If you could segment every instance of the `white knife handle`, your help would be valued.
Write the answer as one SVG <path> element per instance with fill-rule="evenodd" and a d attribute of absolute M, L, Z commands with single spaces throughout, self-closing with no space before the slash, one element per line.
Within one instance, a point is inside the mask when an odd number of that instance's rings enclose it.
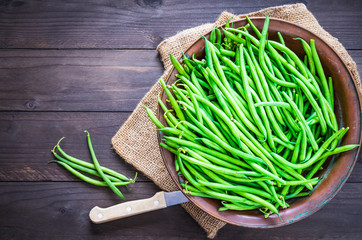
<path fill-rule="evenodd" d="M 150 198 L 132 201 L 127 202 L 119 204 L 106 208 L 101 208 L 97 206 L 90 211 L 89 216 L 92 222 L 97 224 L 112 221 L 118 219 L 127 217 L 143 213 L 153 211 L 158 209 L 167 208 L 166 202 L 163 191 L 157 193 L 152 197 Z"/>

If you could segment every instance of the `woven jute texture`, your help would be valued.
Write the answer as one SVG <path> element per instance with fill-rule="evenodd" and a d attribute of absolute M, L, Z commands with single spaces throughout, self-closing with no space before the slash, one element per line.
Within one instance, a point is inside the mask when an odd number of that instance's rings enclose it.
<path fill-rule="evenodd" d="M 130 117 L 123 125 L 112 139 L 113 146 L 117 153 L 126 161 L 142 172 L 163 190 L 168 191 L 178 190 L 176 186 L 169 175 L 163 163 L 158 144 L 156 129 L 152 122 L 149 119 L 143 106 L 145 105 L 155 112 L 157 111 L 157 96 L 161 89 L 161 85 L 157 82 L 140 102 Z M 231 17 L 235 20 L 247 16 L 265 16 L 268 11 L 270 11 L 269 16 L 289 21 L 297 24 L 311 31 L 329 43 L 340 55 L 347 65 L 357 82 L 358 88 L 361 86 L 359 77 L 357 71 L 356 65 L 345 49 L 337 39 L 333 37 L 321 27 L 311 12 L 309 12 L 304 4 L 293 4 L 263 9 L 257 12 L 236 16 L 228 12 L 223 12 L 215 23 L 209 23 L 193 28 L 185 30 L 165 40 L 157 47 L 166 70 L 161 78 L 165 78 L 172 68 L 168 54 L 171 53 L 176 57 L 180 57 L 183 51 L 202 35 L 206 34 L 216 25 L 222 25 Z M 186 210 L 200 225 L 207 233 L 208 238 L 214 238 L 219 229 L 223 227 L 225 223 L 209 215 L 191 203 L 181 204 Z"/>

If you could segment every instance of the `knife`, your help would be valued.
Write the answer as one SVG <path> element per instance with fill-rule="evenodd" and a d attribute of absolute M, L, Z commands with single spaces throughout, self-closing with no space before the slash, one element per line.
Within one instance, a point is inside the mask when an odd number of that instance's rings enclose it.
<path fill-rule="evenodd" d="M 119 204 L 106 208 L 101 208 L 97 206 L 90 210 L 89 216 L 92 222 L 97 224 L 111 221 L 119 219 L 152 211 L 183 203 L 190 201 L 181 191 L 167 192 L 160 191 L 156 193 L 153 197 L 145 199 L 131 201 Z"/>

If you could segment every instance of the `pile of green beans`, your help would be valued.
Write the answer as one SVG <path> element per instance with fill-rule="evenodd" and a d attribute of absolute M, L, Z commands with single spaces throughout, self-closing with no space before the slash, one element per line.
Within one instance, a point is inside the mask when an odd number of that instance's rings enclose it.
<path fill-rule="evenodd" d="M 108 168 L 101 166 L 100 165 L 94 152 L 89 132 L 85 131 L 87 134 L 87 141 L 89 149 L 93 162 L 93 164 L 89 162 L 79 159 L 69 155 L 61 148 L 59 144 L 64 138 L 64 137 L 60 139 L 56 145 L 51 151 L 54 156 L 57 160 L 48 161 L 49 163 L 54 162 L 58 163 L 71 173 L 82 180 L 88 183 L 98 186 L 107 186 L 117 195 L 122 199 L 125 200 L 123 195 L 117 186 L 127 186 L 127 185 L 135 182 L 137 177 L 137 172 L 133 179 L 131 179 L 122 174 Z M 100 180 L 92 178 L 82 173 L 81 172 L 98 177 Z M 55 151 L 58 150 L 59 154 Z"/>
<path fill-rule="evenodd" d="M 303 61 L 290 49 L 285 45 L 282 35 L 278 33 L 280 41 L 268 40 L 268 31 L 269 19 L 267 15 L 261 33 L 249 18 L 247 26 L 235 28 L 228 23 L 222 30 L 224 34 L 223 40 L 219 29 L 213 28 L 209 40 L 204 37 L 205 45 L 205 59 L 200 60 L 183 54 L 182 64 L 170 53 L 171 61 L 178 72 L 176 81 L 171 85 L 167 85 L 161 78 L 160 82 L 168 98 L 166 104 L 157 98 L 168 126 L 164 126 L 146 106 L 147 113 L 158 129 L 165 134 L 161 145 L 175 155 L 175 167 L 179 174 L 181 184 L 186 194 L 222 200 L 220 210 L 248 210 L 259 209 L 266 217 L 274 213 L 278 215 L 278 209 L 290 206 L 286 200 L 309 195 L 320 180 L 316 175 L 329 156 L 350 150 L 360 145 L 350 145 L 338 146 L 339 142 L 348 131 L 348 127 L 339 128 L 334 111 L 334 99 L 332 79 L 325 76 L 313 39 L 308 43 L 302 39 L 294 39 L 301 42 L 306 54 Z"/>

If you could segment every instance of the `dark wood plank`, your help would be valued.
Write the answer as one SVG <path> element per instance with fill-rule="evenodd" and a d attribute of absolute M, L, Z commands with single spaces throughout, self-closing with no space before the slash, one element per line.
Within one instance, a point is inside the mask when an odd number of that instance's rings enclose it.
<path fill-rule="evenodd" d="M 80 183 L 0 183 L 0 235 L 2 239 L 94 239 L 98 238 L 107 239 L 117 238 L 128 239 L 151 239 L 180 237 L 184 234 L 191 236 L 203 236 L 203 231 L 180 206 L 176 206 L 154 212 L 100 225 L 92 224 L 88 216 L 90 209 L 95 206 L 107 207 L 123 201 L 108 189 Z M 161 189 L 149 182 L 139 182 L 131 186 L 131 189 L 122 191 L 128 201 L 150 197 Z M 180 230 L 180 226 L 186 223 L 187 229 Z"/>
<path fill-rule="evenodd" d="M 179 205 L 153 212 L 99 225 L 95 225 L 90 222 L 88 216 L 89 210 L 96 205 L 103 207 L 109 206 L 120 202 L 108 189 L 101 189 L 81 183 L 0 183 L 0 236 L 4 239 L 91 239 L 99 238 L 110 239 L 206 239 L 205 233 L 197 224 Z M 227 225 L 218 234 L 215 240 L 222 239 L 250 239 L 260 240 L 273 239 L 362 239 L 362 233 L 362 184 L 347 183 L 334 199 L 315 214 L 299 222 L 278 229 L 250 229 Z M 143 182 L 133 185 L 131 191 L 124 191 L 126 198 L 132 200 L 149 197 L 159 190 L 153 183 Z"/>
<path fill-rule="evenodd" d="M 349 49 L 362 49 L 361 36 L 362 19 L 360 18 L 362 7 L 361 1 L 320 0 L 312 1 L 279 0 L 275 1 L 259 0 L 246 0 L 241 3 L 231 0 L 223 1 L 211 0 L 206 3 L 202 1 L 180 1 L 174 0 L 170 1 L 152 0 L 126 1 L 104 1 L 92 0 L 82 1 L 76 0 L 56 2 L 50 1 L 1 1 L 0 10 L 0 48 L 154 48 L 164 39 L 173 35 L 182 30 L 199 25 L 203 23 L 215 21 L 223 9 L 239 14 L 255 11 L 268 7 L 297 2 L 304 2 L 308 8 L 316 17 L 322 26 L 336 37 Z"/>
<path fill-rule="evenodd" d="M 111 51 L 99 50 L 64 50 L 60 51 L 52 50 L 0 50 L 0 110 L 41 111 L 132 111 L 147 92 L 162 74 L 162 66 L 155 50 L 115 50 Z M 356 62 L 360 75 L 362 75 L 362 50 L 352 50 L 348 51 Z"/>
<path fill-rule="evenodd" d="M 0 115 L 0 181 L 78 181 L 78 179 L 68 173 L 61 167 L 54 164 L 47 164 L 47 162 L 53 158 L 50 151 L 59 139 L 63 136 L 67 137 L 60 146 L 69 154 L 82 159 L 90 159 L 88 148 L 86 142 L 86 136 L 82 131 L 86 129 L 90 131 L 96 153 L 103 165 L 125 174 L 131 178 L 135 173 L 135 169 L 123 161 L 111 148 L 111 139 L 130 114 L 122 112 L 116 113 L 89 112 L 85 113 L 73 112 L 17 112 L 13 113 L 9 112 L 2 113 Z M 362 157 L 359 158 L 349 182 L 362 182 Z M 145 181 L 146 177 L 142 177 L 138 180 Z"/>
<path fill-rule="evenodd" d="M 80 181 L 56 164 L 48 164 L 47 162 L 53 158 L 50 151 L 62 136 L 66 137 L 60 146 L 70 155 L 86 160 L 91 161 L 84 131 L 86 129 L 90 131 L 95 152 L 101 164 L 124 174 L 132 178 L 136 171 L 131 165 L 125 163 L 115 152 L 112 148 L 111 139 L 130 114 L 122 112 L 118 113 L 77 113 L 65 112 L 61 113 L 0 113 L 0 181 Z M 143 181 L 147 179 L 141 175 L 138 180 Z"/>
<path fill-rule="evenodd" d="M 0 110 L 47 111 L 132 111 L 147 92 L 162 74 L 163 70 L 162 65 L 155 50 L 123 51 L 81 50 L 64 50 L 60 51 L 54 50 L 0 50 Z"/>

